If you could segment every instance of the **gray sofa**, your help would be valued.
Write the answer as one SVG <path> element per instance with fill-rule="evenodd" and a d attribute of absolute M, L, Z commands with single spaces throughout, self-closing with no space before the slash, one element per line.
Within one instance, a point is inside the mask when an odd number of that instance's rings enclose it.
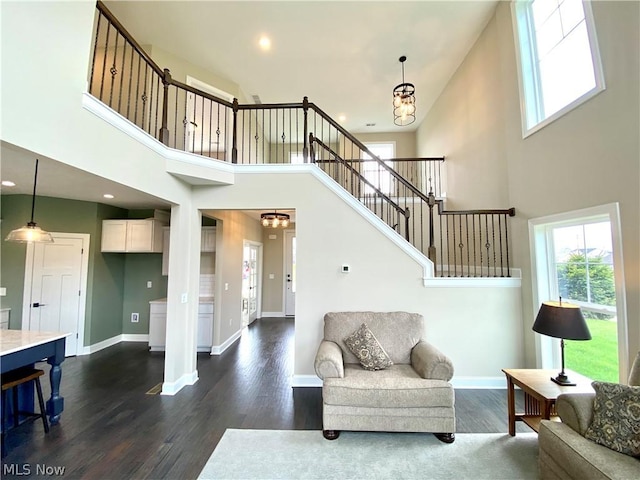
<path fill-rule="evenodd" d="M 618 452 L 596 443 L 584 437 L 586 431 L 592 421 L 595 393 L 588 394 L 561 394 L 556 401 L 556 410 L 563 423 L 542 420 L 539 432 L 539 466 L 541 479 L 573 479 L 577 480 L 616 479 L 640 479 L 640 459 Z M 640 352 L 632 368 L 628 384 L 636 386 L 640 385 Z"/>
<path fill-rule="evenodd" d="M 424 339 L 424 320 L 422 315 L 404 312 L 335 312 L 326 314 L 324 318 L 324 338 L 319 347 L 315 361 L 315 372 L 323 381 L 322 393 L 323 401 L 323 432 L 326 439 L 336 439 L 341 430 L 428 432 L 433 433 L 442 441 L 449 443 L 454 442 L 455 424 L 454 391 L 449 381 L 453 375 L 453 366 L 449 358 Z M 394 364 L 383 370 L 371 371 L 363 369 L 357 358 L 347 347 L 343 340 L 360 327 L 365 322 Z"/>

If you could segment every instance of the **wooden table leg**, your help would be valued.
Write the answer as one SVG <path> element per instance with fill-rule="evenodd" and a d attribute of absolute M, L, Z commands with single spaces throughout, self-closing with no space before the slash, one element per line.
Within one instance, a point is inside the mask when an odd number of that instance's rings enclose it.
<path fill-rule="evenodd" d="M 508 405 L 508 416 L 509 436 L 515 436 L 515 398 L 514 385 L 512 379 L 507 375 L 507 383 Z"/>

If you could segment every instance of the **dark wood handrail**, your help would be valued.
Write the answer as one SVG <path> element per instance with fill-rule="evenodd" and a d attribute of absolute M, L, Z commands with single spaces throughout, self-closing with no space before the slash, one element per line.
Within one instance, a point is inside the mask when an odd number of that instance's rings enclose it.
<path fill-rule="evenodd" d="M 304 109 L 303 103 L 280 103 L 278 104 L 246 104 L 238 105 L 238 110 L 248 110 L 279 109 L 284 109 L 288 108 L 292 109 L 297 108 Z"/>
<path fill-rule="evenodd" d="M 385 159 L 385 161 L 394 162 L 438 162 L 438 161 L 442 162 L 446 161 L 444 157 L 418 157 L 414 158 L 393 158 Z M 346 158 L 343 160 L 353 163 L 360 163 L 369 161 L 371 160 L 359 158 Z"/>
<path fill-rule="evenodd" d="M 347 138 L 359 148 L 370 156 L 372 160 L 376 161 L 379 165 L 385 169 L 403 185 L 407 188 L 416 196 L 420 198 L 425 202 L 429 202 L 427 196 L 419 190 L 396 171 L 390 167 L 377 156 L 370 151 L 365 145 L 346 130 L 322 110 L 313 103 L 309 102 L 309 106 L 325 120 L 331 124 Z"/>
<path fill-rule="evenodd" d="M 435 200 L 438 205 L 438 214 L 441 215 L 507 215 L 511 217 L 515 216 L 515 208 L 505 209 L 488 209 L 466 210 L 443 210 L 443 200 Z"/>
<path fill-rule="evenodd" d="M 188 85 L 178 81 L 171 79 L 169 84 L 185 90 L 190 92 L 196 95 L 203 97 L 207 99 L 221 104 L 230 108 L 233 108 L 233 103 L 229 101 L 208 93 L 200 90 Z"/>
<path fill-rule="evenodd" d="M 96 5 L 98 10 L 107 18 L 132 46 L 136 51 L 144 60 L 159 76 L 164 77 L 164 70 L 158 66 L 148 55 L 126 29 L 117 19 L 104 4 L 102 1 L 98 0 Z"/>
<path fill-rule="evenodd" d="M 358 178 L 375 191 L 377 195 L 378 195 L 391 205 L 399 213 L 401 213 L 406 216 L 407 212 L 368 180 L 359 172 L 350 165 L 343 159 L 330 147 L 316 137 L 310 134 L 310 144 L 316 143 L 330 153 L 339 162 L 352 173 L 356 175 Z"/>

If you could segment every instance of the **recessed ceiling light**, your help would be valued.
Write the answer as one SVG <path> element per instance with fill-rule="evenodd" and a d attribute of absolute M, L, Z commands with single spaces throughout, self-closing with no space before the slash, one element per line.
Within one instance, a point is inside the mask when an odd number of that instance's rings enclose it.
<path fill-rule="evenodd" d="M 10 187 L 14 187 L 16 184 L 14 182 L 7 180 L 3 181 L 0 183 L 4 186 Z"/>
<path fill-rule="evenodd" d="M 104 194 L 103 197 L 107 199 L 113 199 L 114 197 L 114 195 L 110 194 Z"/>
<path fill-rule="evenodd" d="M 270 50 L 271 46 L 271 40 L 266 36 L 262 36 L 259 40 L 258 44 L 262 50 L 266 51 Z"/>
<path fill-rule="evenodd" d="M 345 122 L 346 120 L 346 116 L 344 115 L 339 115 L 338 120 L 341 122 Z"/>

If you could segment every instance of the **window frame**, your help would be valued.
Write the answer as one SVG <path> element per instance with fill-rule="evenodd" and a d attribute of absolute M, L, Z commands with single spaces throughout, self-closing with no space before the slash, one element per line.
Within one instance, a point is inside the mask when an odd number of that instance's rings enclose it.
<path fill-rule="evenodd" d="M 364 151 L 361 152 L 362 167 L 361 172 L 364 178 L 370 181 L 374 180 L 378 180 L 381 187 L 384 181 L 382 178 L 384 176 L 388 185 L 388 192 L 380 188 L 381 192 L 386 195 L 391 195 L 393 188 L 391 174 L 380 166 L 372 159 L 363 158 L 365 155 L 369 155 Z M 392 167 L 392 161 L 396 155 L 396 141 L 377 141 L 375 142 L 363 142 L 364 146 L 375 154 L 373 150 L 377 149 L 375 147 L 383 145 L 391 147 L 391 157 L 387 159 L 378 156 L 387 166 Z M 371 164 L 375 164 L 375 168 L 369 169 L 365 168 Z M 376 176 L 376 171 L 380 177 L 376 179 L 371 177 L 371 175 Z M 366 195 L 374 195 L 374 192 L 365 192 Z M 366 189 L 370 189 L 370 187 L 366 187 Z M 370 164 L 366 162 L 373 162 Z M 374 149 L 371 149 L 372 145 Z"/>
<path fill-rule="evenodd" d="M 512 22 L 516 59 L 520 103 L 522 135 L 523 139 L 535 133 L 568 113 L 597 95 L 606 89 L 604 74 L 597 38 L 594 18 L 591 6 L 591 1 L 582 1 L 586 29 L 588 35 L 594 74 L 595 86 L 554 113 L 544 119 L 541 97 L 541 82 L 536 60 L 536 44 L 533 35 L 532 17 L 530 6 L 533 0 L 515 0 L 511 2 Z M 533 83 L 530 93 L 525 86 L 525 76 L 527 83 Z M 529 127 L 529 118 L 533 118 L 533 125 Z M 526 28 L 520 29 L 522 23 Z"/>
<path fill-rule="evenodd" d="M 628 356 L 628 326 L 622 245 L 622 237 L 619 206 L 617 202 L 528 220 L 531 266 L 532 298 L 531 325 L 536 316 L 541 303 L 554 298 L 551 281 L 555 266 L 549 263 L 549 251 L 552 247 L 549 242 L 548 228 L 590 223 L 594 220 L 609 220 L 611 227 L 617 316 L 619 381 L 624 382 L 628 376 L 629 369 Z M 560 351 L 557 339 L 541 335 L 534 335 L 537 368 L 558 368 L 560 364 Z"/>

